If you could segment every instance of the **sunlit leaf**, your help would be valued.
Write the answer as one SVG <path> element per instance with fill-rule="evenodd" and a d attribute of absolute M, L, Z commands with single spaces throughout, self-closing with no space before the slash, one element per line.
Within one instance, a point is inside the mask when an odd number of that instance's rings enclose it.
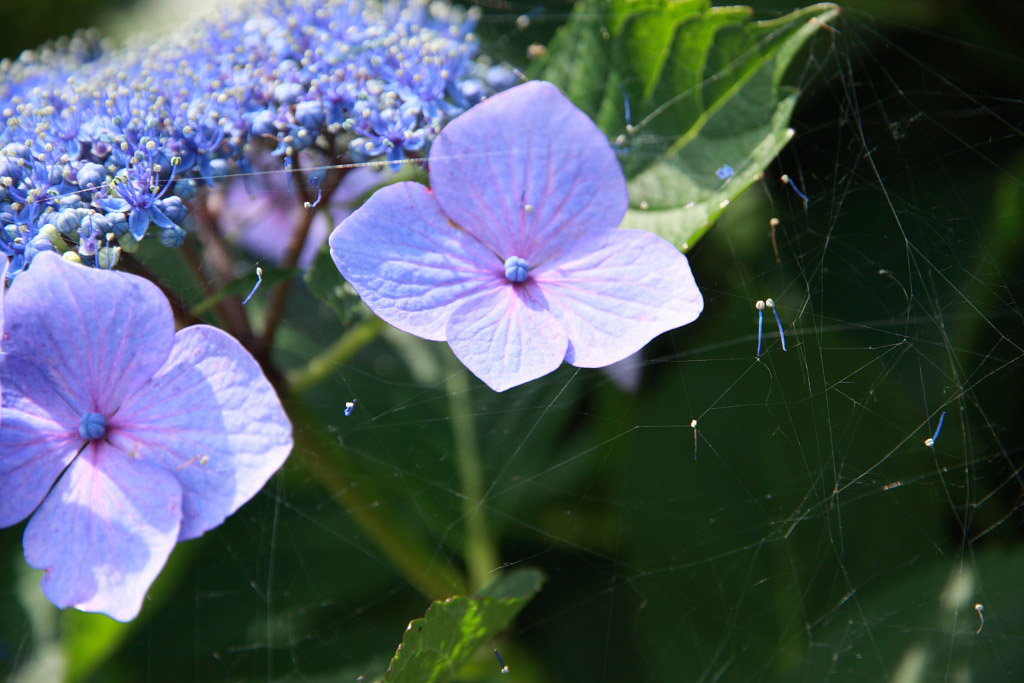
<path fill-rule="evenodd" d="M 691 248 L 725 207 L 759 177 L 792 136 L 788 123 L 800 92 L 785 81 L 806 41 L 840 12 L 832 3 L 817 4 L 768 21 L 754 21 L 749 7 L 711 7 L 707 0 L 620 0 L 611 3 L 589 0 L 580 4 L 533 75 L 558 83 L 577 104 L 592 115 L 621 151 L 621 158 L 629 184 L 630 208 L 622 225 L 654 231 L 684 250 Z M 568 65 L 591 56 L 595 60 L 592 68 L 571 70 Z M 586 93 L 602 93 L 599 103 Z"/>
<path fill-rule="evenodd" d="M 473 596 L 457 596 L 433 603 L 423 617 L 409 623 L 405 636 L 394 657 L 384 680 L 393 683 L 409 682 L 421 683 L 451 680 L 482 645 L 508 627 L 512 620 L 540 588 L 544 578 L 539 569 L 521 568 L 508 573 Z"/>

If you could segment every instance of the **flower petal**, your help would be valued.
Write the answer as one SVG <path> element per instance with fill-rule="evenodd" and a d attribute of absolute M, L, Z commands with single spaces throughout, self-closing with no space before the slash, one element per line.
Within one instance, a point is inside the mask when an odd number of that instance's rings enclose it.
<path fill-rule="evenodd" d="M 171 473 L 182 486 L 182 520 L 179 540 L 193 538 L 222 523 L 225 518 L 254 496 L 281 466 L 293 448 L 291 424 L 275 392 L 252 356 L 232 337 L 218 329 L 199 324 L 180 331 L 167 362 L 150 383 L 129 399 L 108 426 L 111 443 L 126 453 L 130 453 Z"/>
<path fill-rule="evenodd" d="M 575 239 L 592 230 L 618 227 L 628 203 L 625 179 L 605 135 L 551 83 L 531 81 L 489 98 L 452 121 L 435 140 L 429 156 L 431 186 L 443 210 L 458 225 L 473 234 L 503 258 L 518 255 L 535 264 L 551 238 Z"/>
<path fill-rule="evenodd" d="M 381 189 L 335 229 L 329 239 L 331 254 L 340 272 L 378 316 L 397 328 L 430 340 L 444 341 L 446 325 L 452 312 L 466 297 L 504 282 L 504 263 L 469 234 L 452 226 L 429 191 L 418 183 L 402 182 Z"/>
<path fill-rule="evenodd" d="M 59 475 L 84 444 L 77 430 L 82 414 L 92 411 L 108 414 L 120 405 L 125 395 L 138 389 L 160 367 L 170 350 L 173 337 L 172 318 L 166 300 L 155 286 L 136 276 L 76 266 L 51 253 L 39 253 L 28 270 L 20 274 L 4 298 L 7 308 L 4 352 L 0 366 L 2 401 L 0 439 L 0 528 L 23 520 L 38 506 Z"/>
<path fill-rule="evenodd" d="M 4 296 L 6 288 L 6 278 L 9 268 L 10 262 L 6 256 L 0 254 L 0 342 L 2 342 L 4 327 Z"/>
<path fill-rule="evenodd" d="M 108 414 L 152 377 L 165 361 L 173 343 L 173 319 L 168 301 L 157 287 L 145 279 L 133 275 L 76 265 L 49 251 L 35 257 L 30 268 L 16 279 L 6 296 L 7 315 L 5 337 L 6 362 L 19 373 L 31 365 L 51 383 L 75 416 L 75 429 L 82 412 L 93 411 Z"/>
<path fill-rule="evenodd" d="M 539 291 L 533 285 L 515 286 L 508 284 L 479 294 L 464 302 L 452 315 L 448 323 L 447 338 L 454 353 L 465 366 L 495 391 L 502 391 L 545 375 L 557 369 L 566 353 L 568 340 L 562 326 L 549 310 Z"/>
<path fill-rule="evenodd" d="M 178 538 L 181 491 L 173 476 L 157 466 L 131 458 L 102 442 L 90 442 L 81 455 L 75 459 L 27 525 L 23 540 L 26 561 L 32 566 L 47 571 L 42 580 L 43 593 L 59 608 L 74 607 L 85 611 L 101 612 L 121 621 L 129 621 L 138 614 L 148 589 L 165 563 Z"/>
<path fill-rule="evenodd" d="M 579 367 L 602 367 L 623 359 L 641 348 L 657 335 L 695 320 L 703 309 L 703 300 L 690 271 L 686 257 L 669 243 L 656 235 L 639 230 L 613 229 L 591 234 L 571 247 L 554 262 L 538 268 L 532 273 L 552 312 L 563 324 L 570 340 L 570 348 L 565 360 Z"/>
<path fill-rule="evenodd" d="M 138 208 L 134 208 L 129 215 L 129 230 L 132 236 L 136 240 L 142 240 L 147 232 L 150 221 L 150 217 L 145 209 Z"/>
<path fill-rule="evenodd" d="M 2 404 L 0 434 L 0 528 L 16 524 L 30 515 L 39 505 L 60 474 L 84 444 L 77 430 L 80 415 L 71 408 L 62 395 L 62 385 L 54 386 L 40 367 L 18 362 L 8 354 L 0 362 L 0 382 L 2 386 Z"/>

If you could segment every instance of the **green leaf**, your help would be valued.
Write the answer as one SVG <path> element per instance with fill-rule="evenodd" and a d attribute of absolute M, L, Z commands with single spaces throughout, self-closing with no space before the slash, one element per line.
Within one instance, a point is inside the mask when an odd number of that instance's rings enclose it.
<path fill-rule="evenodd" d="M 610 66 L 608 44 L 610 35 L 603 22 L 610 14 L 610 6 L 607 0 L 577 0 L 567 22 L 556 34 L 544 55 L 530 65 L 528 72 L 529 77 L 548 81 L 556 85 L 583 111 L 594 118 L 605 96 L 603 85 L 606 81 Z"/>
<path fill-rule="evenodd" d="M 333 310 L 343 324 L 351 322 L 360 304 L 360 300 L 356 292 L 342 277 L 330 254 L 329 248 L 326 243 L 318 252 L 311 266 L 304 276 L 305 283 L 313 295 Z"/>
<path fill-rule="evenodd" d="M 505 629 L 518 613 L 539 590 L 545 578 L 539 570 L 527 567 L 508 572 L 474 596 L 457 596 L 433 603 L 422 617 L 409 623 L 405 636 L 392 661 L 384 680 L 393 683 L 411 682 L 420 683 L 451 680 L 481 646 Z"/>
<path fill-rule="evenodd" d="M 799 53 L 811 36 L 837 15 L 840 9 L 832 3 L 817 4 L 768 21 L 752 21 L 750 7 L 711 7 L 707 0 L 582 0 L 532 75 L 555 82 L 617 143 L 628 182 L 630 205 L 622 227 L 647 229 L 661 235 L 685 251 L 691 248 L 725 207 L 760 176 L 792 136 L 789 123 L 799 92 L 784 81 Z M 571 66 L 588 57 L 595 60 L 592 68 L 572 70 Z M 734 174 L 722 180 L 715 172 L 726 165 Z"/>

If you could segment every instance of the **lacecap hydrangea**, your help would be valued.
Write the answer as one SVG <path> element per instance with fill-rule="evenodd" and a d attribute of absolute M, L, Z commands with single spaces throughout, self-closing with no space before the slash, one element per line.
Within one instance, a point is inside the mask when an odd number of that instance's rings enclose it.
<path fill-rule="evenodd" d="M 0 64 L 0 107 L 5 125 L 0 129 L 0 253 L 10 258 L 10 278 L 19 274 L 37 253 L 55 251 L 86 265 L 110 268 L 144 238 L 156 236 L 165 247 L 183 243 L 191 202 L 220 176 L 250 173 L 250 159 L 271 154 L 283 170 L 292 168 L 301 155 L 316 167 L 379 159 L 395 166 L 409 156 L 421 156 L 444 123 L 495 89 L 487 84 L 487 63 L 476 62 L 475 15 L 440 2 L 377 2 L 373 0 L 256 0 L 185 26 L 172 34 L 112 50 L 90 33 L 59 41 Z M 301 181 L 317 185 L 320 174 L 308 167 Z"/>

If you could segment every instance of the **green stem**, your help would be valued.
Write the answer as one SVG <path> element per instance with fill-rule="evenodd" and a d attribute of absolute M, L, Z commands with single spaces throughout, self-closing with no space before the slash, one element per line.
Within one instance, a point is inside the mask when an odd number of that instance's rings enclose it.
<path fill-rule="evenodd" d="M 466 534 L 464 546 L 464 554 L 470 581 L 470 588 L 475 592 L 492 580 L 498 564 L 498 553 L 489 533 L 484 502 L 484 483 L 469 391 L 469 383 L 466 371 L 451 354 L 446 353 L 446 385 L 456 458 L 463 497 L 463 514 L 466 521 Z"/>
<path fill-rule="evenodd" d="M 293 455 L 325 486 L 410 584 L 430 599 L 441 599 L 465 592 L 465 581 L 434 551 L 425 544 L 421 535 L 387 511 L 379 498 L 367 495 L 368 485 L 361 481 L 358 494 L 352 484 L 356 477 L 350 474 L 347 454 L 320 425 L 317 417 L 297 399 L 288 399 L 285 406 L 294 423 L 302 425 L 301 429 L 296 431 Z"/>
<path fill-rule="evenodd" d="M 289 394 L 294 395 L 301 395 L 329 377 L 336 369 L 347 362 L 360 350 L 376 338 L 379 332 L 386 326 L 380 319 L 374 316 L 360 322 L 345 332 L 331 345 L 308 362 L 305 366 L 288 372 L 286 376 Z"/>

